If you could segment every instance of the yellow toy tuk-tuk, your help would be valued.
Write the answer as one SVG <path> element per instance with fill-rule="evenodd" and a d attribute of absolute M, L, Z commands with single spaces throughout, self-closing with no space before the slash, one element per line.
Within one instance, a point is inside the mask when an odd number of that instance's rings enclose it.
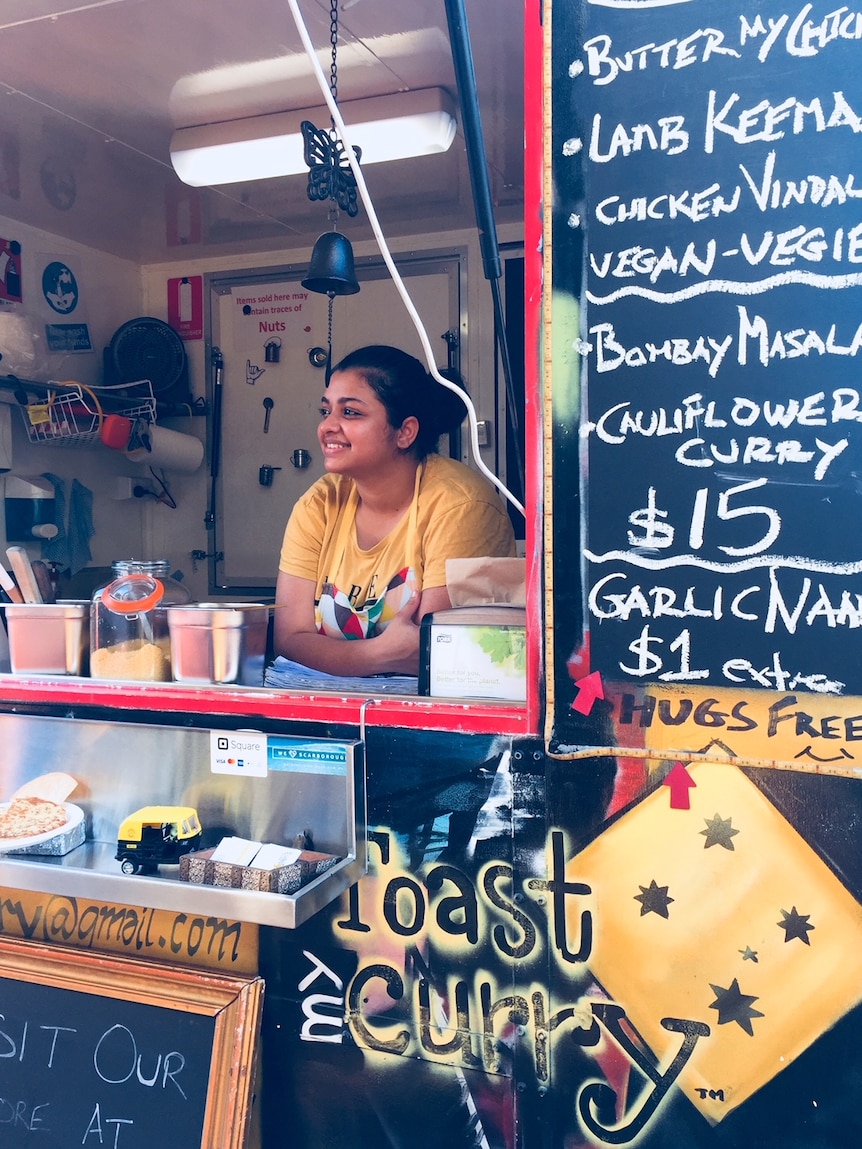
<path fill-rule="evenodd" d="M 139 809 L 124 819 L 119 828 L 116 858 L 120 862 L 123 873 L 130 874 L 156 870 L 160 864 L 177 864 L 182 855 L 196 849 L 201 839 L 202 829 L 196 808 L 182 806 L 148 806 Z"/>

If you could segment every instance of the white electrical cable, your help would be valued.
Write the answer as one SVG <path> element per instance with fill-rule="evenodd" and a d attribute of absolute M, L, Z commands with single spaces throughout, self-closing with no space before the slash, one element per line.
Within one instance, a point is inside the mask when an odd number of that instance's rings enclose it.
<path fill-rule="evenodd" d="M 295 24 L 342 143 L 381 254 L 417 332 L 424 351 L 429 372 L 437 382 L 460 396 L 467 408 L 473 457 L 478 467 L 520 513 L 525 516 L 524 507 L 493 472 L 484 464 L 480 454 L 476 411 L 469 395 L 458 385 L 444 378 L 438 371 L 429 337 L 392 257 L 384 236 L 360 166 L 350 145 L 349 132 L 343 120 L 308 33 L 297 0 L 288 0 Z"/>

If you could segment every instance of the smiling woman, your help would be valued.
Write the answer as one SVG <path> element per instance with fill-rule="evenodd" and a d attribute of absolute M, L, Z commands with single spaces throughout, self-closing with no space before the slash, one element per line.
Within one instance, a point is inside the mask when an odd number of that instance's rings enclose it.
<path fill-rule="evenodd" d="M 417 674 L 419 657 L 419 623 L 425 614 L 450 607 L 445 576 L 447 558 L 514 555 L 514 538 L 508 515 L 492 484 L 463 464 L 436 454 L 437 440 L 462 422 L 466 411 L 460 398 L 431 377 L 419 361 L 394 347 L 370 346 L 351 353 L 335 368 L 322 402 L 318 434 L 327 472 L 295 506 L 284 536 L 276 594 L 275 651 L 316 670 L 339 675 Z"/>

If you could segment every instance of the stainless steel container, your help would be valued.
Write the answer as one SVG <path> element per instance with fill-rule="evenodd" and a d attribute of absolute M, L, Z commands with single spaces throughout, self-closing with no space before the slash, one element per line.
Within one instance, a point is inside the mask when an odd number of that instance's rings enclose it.
<path fill-rule="evenodd" d="M 170 639 L 172 672 L 174 681 L 193 684 L 237 684 L 261 687 L 263 680 L 269 610 L 265 604 L 234 603 L 201 603 L 169 607 L 167 611 Z"/>
<path fill-rule="evenodd" d="M 8 632 L 11 673 L 20 674 L 84 675 L 88 672 L 90 601 L 62 600 L 55 604 L 5 604 Z"/>

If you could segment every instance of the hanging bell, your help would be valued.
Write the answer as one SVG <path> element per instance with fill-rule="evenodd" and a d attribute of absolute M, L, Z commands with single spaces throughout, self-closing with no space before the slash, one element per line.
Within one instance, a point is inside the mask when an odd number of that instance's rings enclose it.
<path fill-rule="evenodd" d="M 307 274 L 301 282 L 303 287 L 316 293 L 341 296 L 355 294 L 361 289 L 355 274 L 353 250 L 349 240 L 343 234 L 333 231 L 320 235 L 314 246 Z"/>

